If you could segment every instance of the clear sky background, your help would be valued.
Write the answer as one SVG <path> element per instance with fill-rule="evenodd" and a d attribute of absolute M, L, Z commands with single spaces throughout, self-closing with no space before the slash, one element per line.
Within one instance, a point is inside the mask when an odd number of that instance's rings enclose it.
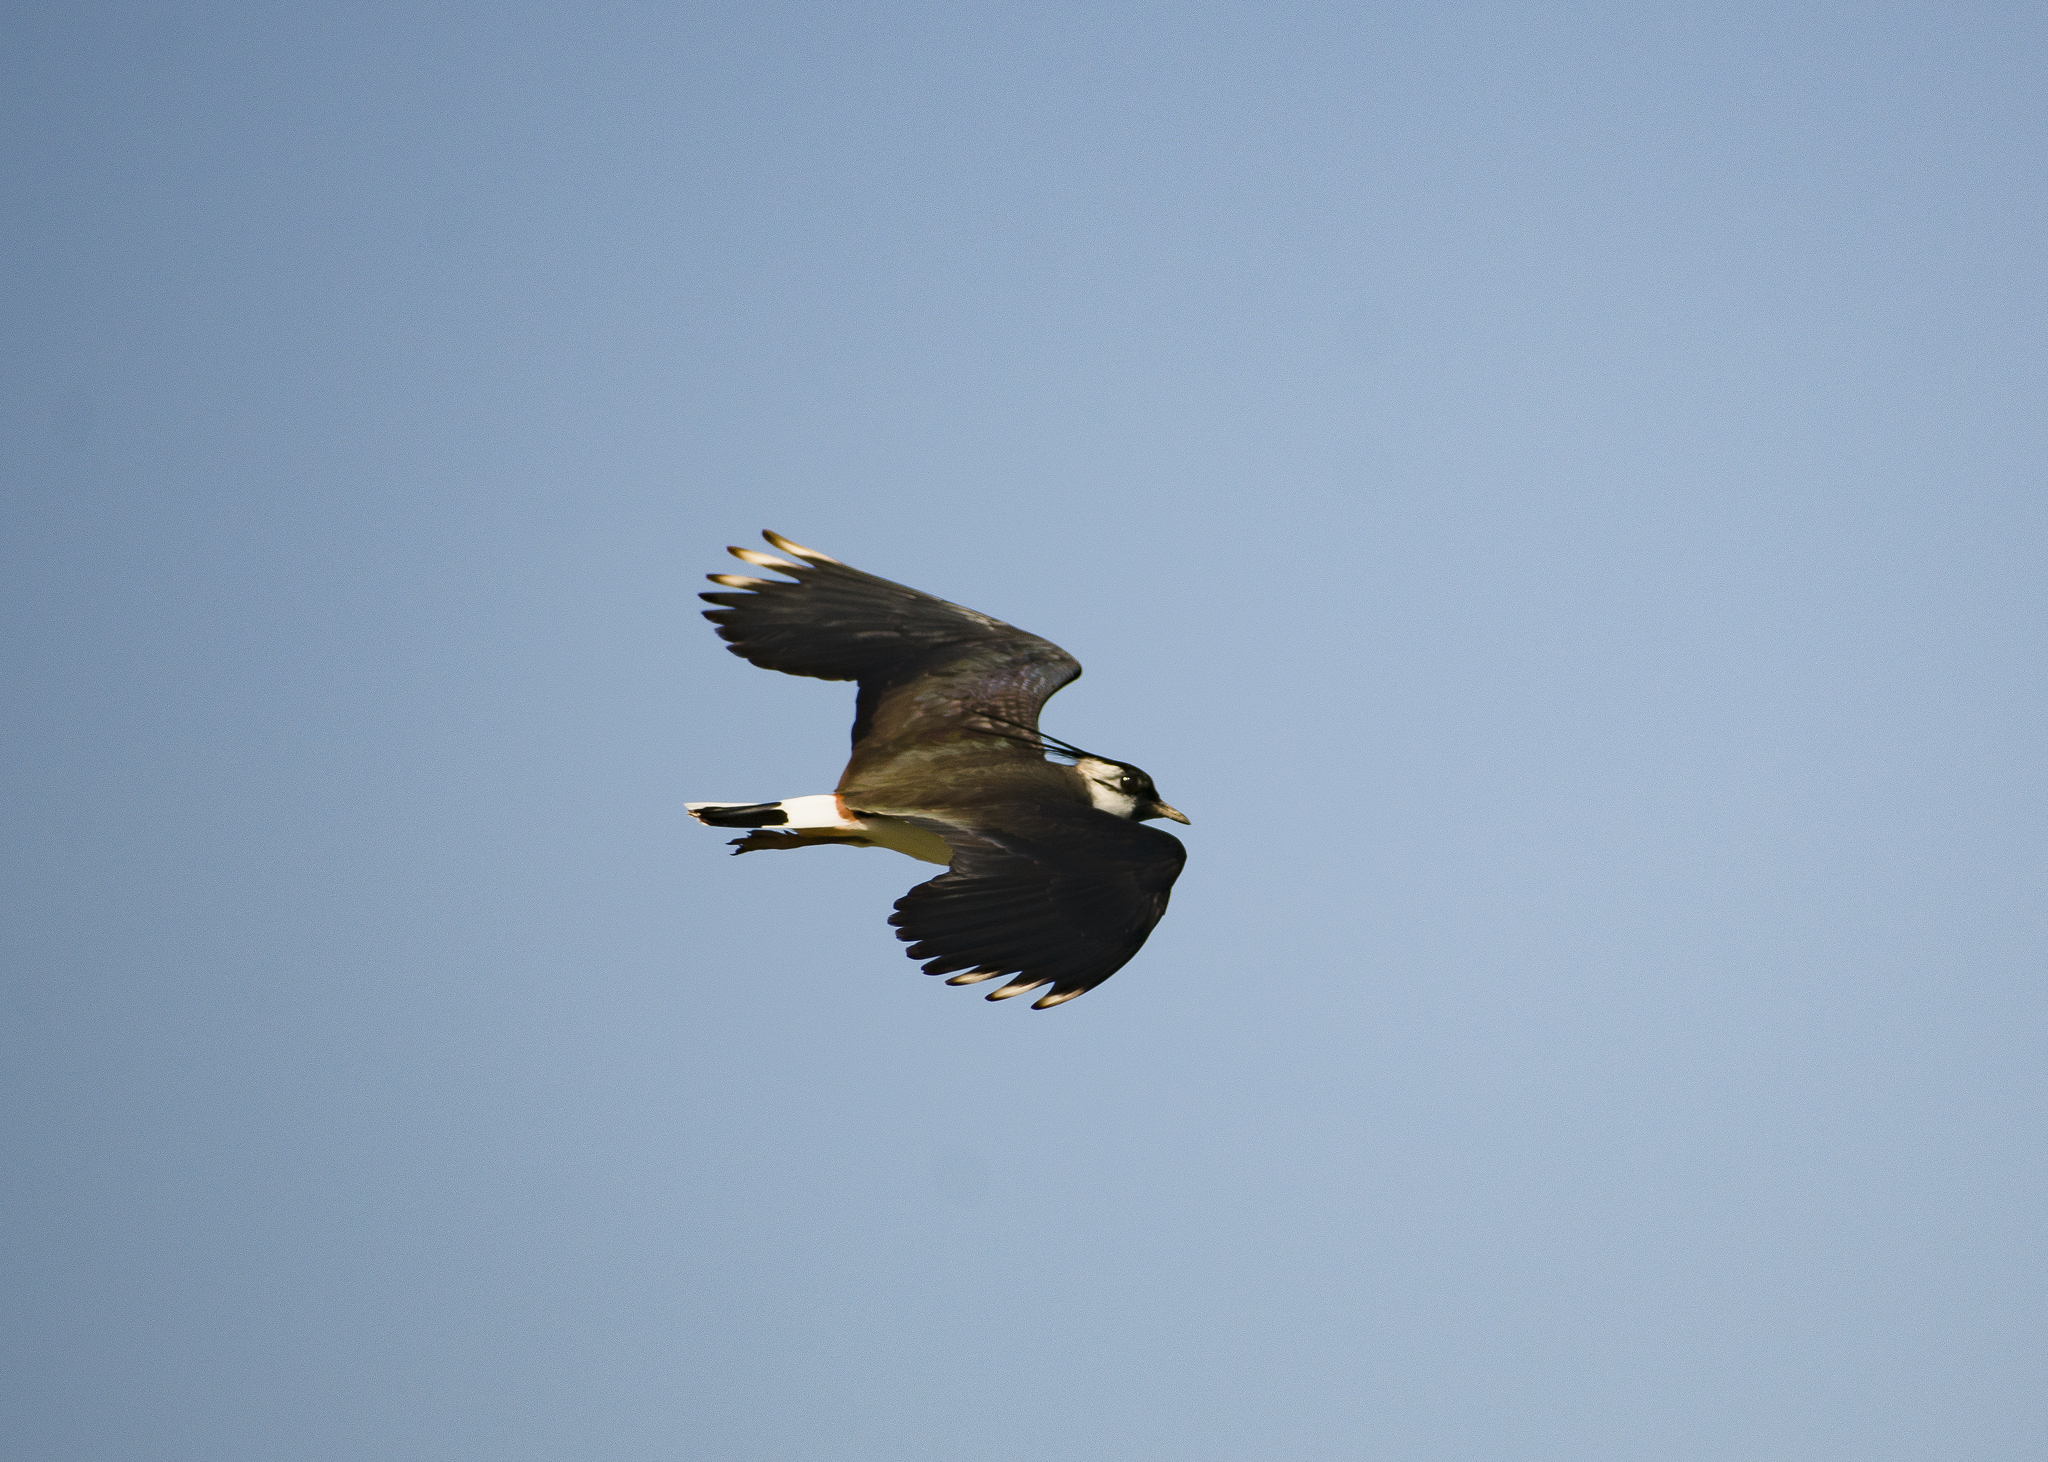
<path fill-rule="evenodd" d="M 6 1438 L 35 1462 L 783 1459 L 2030 1462 L 2048 1454 L 2048 1149 L 2043 892 L 2044 242 L 2048 11 L 2026 4 L 763 3 L 718 5 L 16 5 L 4 24 L 4 362 L 7 895 Z M 926 867 L 877 851 L 731 858 L 681 803 L 828 791 L 843 761 L 851 688 L 762 673 L 724 652 L 692 597 L 763 526 L 1058 640 L 1088 665 L 1047 729 L 1146 767 L 1195 824 L 1173 910 L 1136 963 L 1080 1002 L 1039 1014 L 920 976 L 883 921 Z"/>

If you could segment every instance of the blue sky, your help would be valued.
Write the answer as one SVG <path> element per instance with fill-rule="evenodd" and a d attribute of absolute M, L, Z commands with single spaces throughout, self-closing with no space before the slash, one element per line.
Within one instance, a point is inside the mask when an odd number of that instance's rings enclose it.
<path fill-rule="evenodd" d="M 8 1435 L 37 1459 L 1401 1459 L 2034 1459 L 2044 1449 L 2043 424 L 2044 16 L 2021 5 L 764 5 L 19 7 L 8 17 L 0 440 L 7 471 Z M 1042 1015 L 926 980 L 889 935 L 889 902 L 931 870 L 876 851 L 733 860 L 681 803 L 827 791 L 843 759 L 851 689 L 765 674 L 724 653 L 692 596 L 764 527 L 1054 638 L 1088 666 L 1047 729 L 1145 767 L 1194 822 L 1174 908 L 1138 961 L 1088 998 Z"/>

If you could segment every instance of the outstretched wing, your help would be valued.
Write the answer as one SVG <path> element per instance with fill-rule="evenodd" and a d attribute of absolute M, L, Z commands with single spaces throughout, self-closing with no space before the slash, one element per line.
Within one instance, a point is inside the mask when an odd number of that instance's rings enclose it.
<path fill-rule="evenodd" d="M 1135 956 L 1167 909 L 1170 891 L 1186 859 L 1183 845 L 1169 834 L 1086 806 L 1054 807 L 1005 806 L 978 815 L 975 829 L 954 827 L 933 819 L 914 819 L 940 833 L 956 850 L 950 870 L 898 899 L 890 922 L 927 973 L 951 975 L 950 984 L 969 984 L 1006 975 L 1014 977 L 986 998 L 1001 1000 L 1050 984 L 1053 988 L 1033 1004 L 1037 1010 L 1060 1004 L 1101 984 Z"/>
<path fill-rule="evenodd" d="M 962 728 L 957 724 L 984 711 L 1034 733 L 1044 700 L 1080 675 L 1081 665 L 1056 644 L 983 614 L 864 572 L 770 532 L 763 537 L 798 562 L 738 547 L 728 550 L 749 564 L 786 574 L 796 582 L 711 574 L 712 581 L 735 591 L 700 596 L 720 608 L 705 612 L 733 653 L 762 668 L 821 679 L 858 681 L 860 687 L 853 736 L 857 750 L 872 736 L 893 744 Z M 985 737 L 991 750 L 1003 743 Z"/>

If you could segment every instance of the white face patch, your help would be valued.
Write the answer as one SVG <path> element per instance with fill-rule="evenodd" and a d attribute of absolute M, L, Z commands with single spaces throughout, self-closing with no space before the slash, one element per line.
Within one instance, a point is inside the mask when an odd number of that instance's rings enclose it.
<path fill-rule="evenodd" d="M 1095 807 L 1122 818 L 1130 818 L 1137 808 L 1137 798 L 1121 788 L 1122 779 L 1126 774 L 1121 766 L 1092 757 L 1084 757 L 1076 762 L 1075 768 L 1082 776 L 1092 803 Z"/>

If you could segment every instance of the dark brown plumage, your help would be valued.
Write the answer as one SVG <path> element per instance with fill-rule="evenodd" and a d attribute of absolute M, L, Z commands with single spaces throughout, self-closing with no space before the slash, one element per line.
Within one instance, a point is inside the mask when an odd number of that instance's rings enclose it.
<path fill-rule="evenodd" d="M 1078 661 L 1051 642 L 974 611 L 861 571 L 769 532 L 765 538 L 796 562 L 734 547 L 735 557 L 788 576 L 787 581 L 712 574 L 725 591 L 701 596 L 718 607 L 706 612 L 734 653 L 765 669 L 858 683 L 852 754 L 835 794 L 767 804 L 691 804 L 692 814 L 710 825 L 758 829 L 736 842 L 740 851 L 834 843 L 887 846 L 950 868 L 898 900 L 891 922 L 925 971 L 961 985 L 1011 975 L 992 1000 L 1051 985 L 1035 1009 L 1059 1004 L 1101 984 L 1136 954 L 1164 912 L 1186 854 L 1177 838 L 1141 824 L 1148 818 L 1187 819 L 1160 800 L 1149 776 L 1132 765 L 1094 756 L 1037 731 L 1043 702 L 1082 673 Z M 1073 758 L 1072 765 L 1047 760 L 1047 753 Z"/>

